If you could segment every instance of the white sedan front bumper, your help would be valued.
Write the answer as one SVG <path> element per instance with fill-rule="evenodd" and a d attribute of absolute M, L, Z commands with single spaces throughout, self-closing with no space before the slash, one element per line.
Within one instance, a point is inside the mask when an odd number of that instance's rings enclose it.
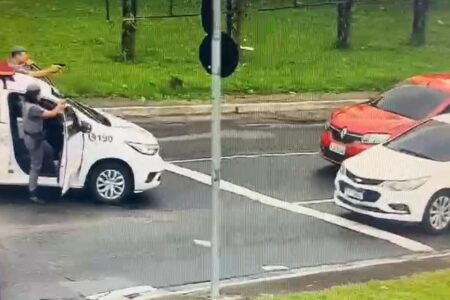
<path fill-rule="evenodd" d="M 413 222 L 417 223 L 422 221 L 423 215 L 428 201 L 434 192 L 425 184 L 425 185 L 415 190 L 409 191 L 392 191 L 385 188 L 372 182 L 368 184 L 367 180 L 362 180 L 362 184 L 356 182 L 352 180 L 347 176 L 339 172 L 335 181 L 335 187 L 334 200 L 337 205 L 350 211 L 382 219 L 406 222 Z"/>

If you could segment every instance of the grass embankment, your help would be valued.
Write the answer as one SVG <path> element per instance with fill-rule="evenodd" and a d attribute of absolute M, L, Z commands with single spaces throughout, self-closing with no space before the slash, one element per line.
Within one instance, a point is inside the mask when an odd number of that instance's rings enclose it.
<path fill-rule="evenodd" d="M 358 4 L 354 12 L 353 49 L 343 52 L 334 50 L 336 14 L 334 7 L 268 12 L 251 11 L 246 21 L 244 45 L 254 47 L 256 51 L 246 52 L 242 66 L 233 77 L 225 81 L 225 93 L 257 93 L 308 92 L 323 91 L 336 92 L 382 89 L 403 78 L 420 73 L 450 72 L 450 5 L 430 11 L 427 46 L 418 49 L 407 46 L 412 20 L 412 5 L 405 3 L 405 8 L 385 6 L 385 11 L 374 5 L 367 6 Z M 56 81 L 62 91 L 71 96 L 122 96 L 139 99 L 196 99 L 208 97 L 210 80 L 198 63 L 198 46 L 203 37 L 199 18 L 143 20 L 138 23 L 137 60 L 135 64 L 121 64 L 119 57 L 119 46 L 121 26 L 119 1 L 112 1 L 112 23 L 105 22 L 104 1 L 81 0 L 73 1 L 47 0 L 27 0 L 17 1 L 1 0 L 2 22 L 0 51 L 5 58 L 13 45 L 22 45 L 29 48 L 34 59 L 42 65 L 54 63 L 66 63 L 68 68 L 65 74 L 57 76 Z M 139 0 L 141 15 L 167 14 L 167 0 Z M 196 12 L 197 8 L 180 0 L 176 0 L 175 13 Z M 179 89 L 170 83 L 173 77 L 180 78 L 184 85 Z"/>
<path fill-rule="evenodd" d="M 315 294 L 308 294 L 295 296 L 277 297 L 270 299 L 283 300 L 446 300 L 450 299 L 450 271 L 439 272 L 415 276 L 410 278 L 400 280 L 383 282 L 375 282 L 362 285 L 354 285 L 346 287 L 342 287 L 334 288 L 329 291 Z"/>

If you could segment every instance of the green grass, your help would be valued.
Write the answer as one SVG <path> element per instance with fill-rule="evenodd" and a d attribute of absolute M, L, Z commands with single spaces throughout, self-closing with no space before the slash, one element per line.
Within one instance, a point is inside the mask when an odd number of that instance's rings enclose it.
<path fill-rule="evenodd" d="M 319 293 L 290 296 L 269 299 L 284 300 L 446 300 L 450 299 L 450 271 L 444 271 L 416 276 L 406 279 L 383 282 L 375 282 L 362 285 L 356 285 L 345 287 L 334 288 L 329 291 Z"/>
<path fill-rule="evenodd" d="M 387 6 L 387 11 L 382 11 L 376 6 L 357 5 L 355 12 L 352 49 L 347 51 L 333 50 L 336 14 L 334 7 L 270 12 L 251 11 L 245 23 L 245 45 L 255 47 L 255 52 L 245 52 L 242 65 L 235 75 L 225 81 L 225 93 L 268 93 L 329 91 L 336 92 L 382 89 L 406 77 L 420 73 L 450 72 L 450 5 L 430 13 L 428 33 L 428 45 L 422 48 L 413 48 L 407 45 L 411 24 L 411 5 L 404 8 Z M 189 99 L 206 98 L 209 94 L 210 79 L 201 68 L 198 61 L 198 46 L 204 35 L 198 18 L 146 20 L 139 22 L 137 47 L 137 60 L 135 64 L 122 63 L 119 58 L 120 24 L 118 1 L 112 0 L 113 22 L 107 23 L 104 19 L 104 0 L 77 0 L 71 1 L 47 0 L 0 0 L 0 9 L 2 13 L 2 29 L 0 33 L 0 52 L 6 57 L 12 45 L 22 45 L 30 49 L 33 58 L 42 65 L 62 62 L 69 66 L 65 74 L 57 76 L 56 81 L 62 91 L 71 96 L 117 96 L 160 100 L 177 98 Z M 164 14 L 167 10 L 166 0 L 140 0 L 142 14 Z M 194 6 L 184 5 L 178 0 L 175 7 L 175 13 L 198 11 Z M 183 80 L 183 90 L 173 90 L 169 83 L 173 75 Z"/>

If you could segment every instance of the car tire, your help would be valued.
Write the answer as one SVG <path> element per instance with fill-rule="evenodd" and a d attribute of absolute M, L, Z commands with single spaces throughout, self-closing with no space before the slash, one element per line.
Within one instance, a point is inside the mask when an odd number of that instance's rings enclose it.
<path fill-rule="evenodd" d="M 124 164 L 116 162 L 106 162 L 94 167 L 94 168 L 90 174 L 88 181 L 88 188 L 90 193 L 95 197 L 96 201 L 107 204 L 116 205 L 124 202 L 132 196 L 133 190 L 133 177 L 131 172 Z"/>
<path fill-rule="evenodd" d="M 422 225 L 428 233 L 437 235 L 446 232 L 450 227 L 450 192 L 449 191 L 445 192 L 441 192 L 437 193 L 431 198 L 426 207 L 422 221 Z"/>

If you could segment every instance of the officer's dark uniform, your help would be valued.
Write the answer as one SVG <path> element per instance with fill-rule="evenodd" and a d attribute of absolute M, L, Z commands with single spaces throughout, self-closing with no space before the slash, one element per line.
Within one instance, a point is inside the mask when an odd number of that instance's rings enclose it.
<path fill-rule="evenodd" d="M 44 160 L 53 160 L 53 149 L 45 140 L 45 135 L 43 127 L 43 117 L 44 109 L 40 107 L 38 103 L 27 100 L 23 102 L 23 119 L 24 139 L 25 145 L 29 152 L 31 162 L 29 176 L 29 189 L 31 197 L 36 197 L 36 190 L 38 186 L 38 179 L 42 166 Z M 40 90 L 39 86 L 33 84 L 27 87 L 27 91 L 36 92 Z"/>

